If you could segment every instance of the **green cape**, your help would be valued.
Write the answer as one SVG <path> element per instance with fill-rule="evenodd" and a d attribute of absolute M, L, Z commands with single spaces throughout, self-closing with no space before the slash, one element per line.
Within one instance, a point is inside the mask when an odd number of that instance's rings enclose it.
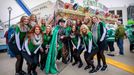
<path fill-rule="evenodd" d="M 58 73 L 58 71 L 56 67 L 56 63 L 57 51 L 57 37 L 59 29 L 59 26 L 56 26 L 53 32 L 52 41 L 51 39 L 50 47 L 47 58 L 46 63 L 45 69 L 44 69 L 46 74 L 50 73 L 54 74 Z"/>

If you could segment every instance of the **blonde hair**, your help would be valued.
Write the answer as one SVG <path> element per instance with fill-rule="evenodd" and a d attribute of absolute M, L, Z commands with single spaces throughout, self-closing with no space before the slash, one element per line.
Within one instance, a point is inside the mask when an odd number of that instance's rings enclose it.
<path fill-rule="evenodd" d="M 82 30 L 84 27 L 87 31 L 88 33 L 90 31 L 87 25 L 83 24 L 82 24 L 80 28 L 80 33 L 82 36 Z"/>

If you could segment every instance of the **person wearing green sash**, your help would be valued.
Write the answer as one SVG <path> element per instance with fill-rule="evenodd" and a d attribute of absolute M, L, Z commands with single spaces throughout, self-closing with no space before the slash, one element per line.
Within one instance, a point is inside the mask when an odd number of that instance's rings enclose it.
<path fill-rule="evenodd" d="M 38 63 L 39 57 L 39 49 L 42 53 L 43 51 L 42 45 L 43 41 L 43 38 L 40 26 L 39 25 L 35 25 L 31 31 L 32 31 L 25 39 L 24 46 L 24 50 L 23 48 L 22 54 L 26 61 L 27 61 L 28 69 L 27 68 L 28 72 L 28 75 L 37 75 L 36 68 Z"/>
<path fill-rule="evenodd" d="M 84 19 L 84 24 L 88 26 L 89 30 L 91 30 L 92 20 L 91 22 L 91 17 L 90 16 L 86 16 Z"/>
<path fill-rule="evenodd" d="M 99 20 L 100 19 L 96 16 L 93 16 L 92 18 L 92 22 L 93 24 L 91 28 L 92 34 L 93 32 L 93 37 L 94 39 L 97 43 L 99 51 L 98 50 L 97 56 L 98 66 L 97 64 L 96 71 L 97 71 L 101 69 L 101 71 L 105 71 L 107 68 L 106 59 L 105 58 L 104 51 L 106 47 L 106 31 L 107 33 L 105 23 Z M 101 61 L 102 60 L 103 65 L 101 68 Z"/>
<path fill-rule="evenodd" d="M 79 19 L 77 19 L 76 22 L 76 26 L 79 32 L 80 32 L 80 28 L 82 24 L 82 21 Z"/>
<path fill-rule="evenodd" d="M 41 70 L 43 70 L 45 68 L 47 56 L 50 44 L 52 38 L 52 34 L 51 33 L 52 29 L 50 25 L 49 25 L 47 26 L 46 27 L 46 28 L 45 32 L 43 36 L 43 42 L 42 46 L 44 51 L 41 53 L 40 66 Z"/>
<path fill-rule="evenodd" d="M 72 27 L 71 36 L 70 34 L 71 40 L 71 44 L 73 45 L 72 49 L 73 47 L 73 56 L 75 61 L 72 65 L 74 66 L 75 65 L 79 62 L 79 64 L 78 68 L 81 68 L 83 65 L 82 61 L 80 56 L 84 49 L 84 46 L 80 44 L 82 44 L 82 39 L 78 30 L 76 26 L 74 24 Z"/>
<path fill-rule="evenodd" d="M 84 53 L 84 57 L 87 64 L 87 67 L 86 65 L 85 70 L 90 68 L 91 66 L 92 68 L 89 72 L 89 73 L 93 73 L 96 72 L 96 71 L 93 61 L 94 63 L 93 58 L 98 52 L 98 48 L 97 50 L 98 46 L 96 41 L 95 43 L 95 39 L 94 41 L 93 36 L 91 32 L 90 30 L 89 32 L 89 27 L 88 29 L 87 25 L 83 24 L 80 29 L 81 29 L 81 33 L 85 47 L 86 51 Z"/>
<path fill-rule="evenodd" d="M 28 26 L 27 26 L 29 22 L 29 20 L 28 16 L 22 16 L 19 23 L 16 27 L 15 30 L 15 34 L 14 38 L 15 38 L 13 42 L 12 40 L 12 45 L 10 46 L 13 50 L 13 51 L 15 54 L 16 60 L 17 58 L 15 69 L 16 67 L 16 74 L 14 75 L 19 75 L 26 74 L 22 69 L 23 61 L 23 57 L 21 53 L 23 47 L 24 39 L 26 35 L 26 34 L 29 30 Z M 13 44 L 14 43 L 16 44 Z"/>
<path fill-rule="evenodd" d="M 37 23 L 38 25 L 37 16 L 35 14 L 31 14 L 30 16 L 30 20 L 29 25 L 30 29 L 33 28 Z"/>
<path fill-rule="evenodd" d="M 46 23 L 45 19 L 41 19 L 41 29 L 43 32 L 44 34 L 46 30 Z"/>
<path fill-rule="evenodd" d="M 64 37 L 64 35 L 62 34 L 64 34 L 65 20 L 61 19 L 58 21 L 58 25 L 54 27 L 56 28 L 53 29 L 52 35 L 52 39 L 50 45 L 50 46 L 47 57 L 45 69 L 44 70 L 46 74 L 50 73 L 53 74 L 57 74 L 58 72 L 57 65 L 56 64 L 56 60 L 57 58 L 60 59 L 62 55 L 62 49 L 63 45 L 61 39 L 65 38 Z"/>

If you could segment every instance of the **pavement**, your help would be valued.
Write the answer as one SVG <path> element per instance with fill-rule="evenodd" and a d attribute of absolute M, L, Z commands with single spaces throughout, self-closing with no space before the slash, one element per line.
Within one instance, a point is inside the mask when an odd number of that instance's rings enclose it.
<path fill-rule="evenodd" d="M 57 66 L 59 70 L 59 74 L 57 75 L 90 75 L 88 74 L 93 75 L 134 75 L 134 53 L 130 53 L 129 48 L 129 43 L 128 39 L 125 39 L 124 42 L 124 47 L 125 55 L 118 55 L 119 51 L 118 46 L 117 48 L 116 42 L 114 45 L 115 49 L 115 53 L 116 55 L 112 57 L 111 56 L 107 56 L 107 54 L 106 56 L 107 52 L 105 52 L 106 57 L 108 65 L 108 66 L 107 70 L 102 72 L 103 71 L 99 71 L 97 72 L 92 74 L 88 73 L 90 71 L 88 70 L 84 70 L 84 68 L 86 65 L 86 63 L 84 59 L 83 54 L 81 55 L 83 63 L 83 67 L 82 68 L 78 68 L 78 65 L 72 66 L 72 63 L 70 63 L 66 65 L 59 61 L 57 61 Z M 0 52 L 0 75 L 15 75 L 15 64 L 16 60 L 15 58 L 11 58 L 6 54 L 8 53 L 2 52 Z M 43 73 L 38 67 L 37 69 L 38 75 L 45 75 L 44 71 Z M 25 61 L 24 63 L 23 70 L 25 71 L 27 70 L 27 66 Z M 96 59 L 95 57 L 94 62 L 95 60 L 95 65 L 97 64 Z M 51 75 L 50 73 L 49 75 Z"/>

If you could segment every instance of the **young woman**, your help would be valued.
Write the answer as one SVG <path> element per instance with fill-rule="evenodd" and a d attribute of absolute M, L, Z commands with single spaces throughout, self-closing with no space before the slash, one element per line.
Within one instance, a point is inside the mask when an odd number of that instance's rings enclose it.
<path fill-rule="evenodd" d="M 66 46 L 66 49 L 68 53 L 67 58 L 66 56 L 67 62 L 69 61 L 72 62 L 72 52 L 71 47 L 72 47 L 70 38 L 71 28 L 72 23 L 71 19 L 68 19 L 66 23 L 66 26 L 65 31 L 66 29 L 65 33 L 66 37 L 64 45 Z"/>
<path fill-rule="evenodd" d="M 33 75 L 37 75 L 36 68 L 38 63 L 39 51 L 40 49 L 42 53 L 43 52 L 43 48 L 41 46 L 43 42 L 42 34 L 41 29 L 39 25 L 35 25 L 33 29 L 30 31 L 32 31 L 25 40 L 23 52 L 22 50 L 22 54 L 23 56 L 27 62 L 28 66 L 28 74 L 31 75 L 31 70 L 33 74 Z"/>
<path fill-rule="evenodd" d="M 41 19 L 41 29 L 43 32 L 44 34 L 46 30 L 46 23 L 45 19 Z"/>
<path fill-rule="evenodd" d="M 87 64 L 87 65 L 88 66 L 84 67 L 88 69 L 91 65 L 92 69 L 88 72 L 91 73 L 92 73 L 96 72 L 95 67 L 93 63 L 94 63 L 93 60 L 94 55 L 95 57 L 95 53 L 96 55 L 98 51 L 97 47 L 98 47 L 95 41 L 94 41 L 92 33 L 90 32 L 87 26 L 83 24 L 80 29 L 81 29 L 81 33 L 84 43 L 86 50 L 84 53 L 84 57 Z"/>
<path fill-rule="evenodd" d="M 33 14 L 30 16 L 30 20 L 29 24 L 30 26 L 28 27 L 33 28 L 37 23 L 38 25 L 37 16 Z"/>
<path fill-rule="evenodd" d="M 44 51 L 45 52 L 41 53 L 41 62 L 40 60 L 41 69 L 42 71 L 45 67 L 46 61 L 49 48 L 50 43 L 52 38 L 52 33 L 51 35 L 52 28 L 49 24 L 47 27 L 46 25 L 46 30 L 43 36 L 43 42 L 42 46 Z"/>
<path fill-rule="evenodd" d="M 91 17 L 87 16 L 84 18 L 84 24 L 88 26 L 89 30 L 91 30 L 92 20 L 91 22 Z"/>
<path fill-rule="evenodd" d="M 79 65 L 78 68 L 81 68 L 83 64 L 81 59 L 80 55 L 84 49 L 84 48 L 81 44 L 82 42 L 80 34 L 77 29 L 75 25 L 72 26 L 71 36 L 70 34 L 71 40 L 71 44 L 73 45 L 72 49 L 73 47 L 73 55 L 75 62 L 71 65 L 76 65 L 79 61 Z"/>
<path fill-rule="evenodd" d="M 79 32 L 80 32 L 80 28 L 82 24 L 81 20 L 79 19 L 76 20 L 76 25 Z"/>
<path fill-rule="evenodd" d="M 26 16 L 22 16 L 19 23 L 16 27 L 15 32 L 15 36 L 12 37 L 9 43 L 9 46 L 12 50 L 15 55 L 16 59 L 17 59 L 15 67 L 16 71 L 16 74 L 14 75 L 22 75 L 26 73 L 22 70 L 23 61 L 23 58 L 21 53 L 23 42 L 24 44 L 24 39 L 26 34 L 29 30 L 28 26 L 29 20 L 30 19 Z"/>
<path fill-rule="evenodd" d="M 100 21 L 98 17 L 97 16 L 93 16 L 92 18 L 92 22 L 93 24 L 91 28 L 91 30 L 93 34 L 93 38 L 96 38 L 93 40 L 97 41 L 98 46 L 99 50 L 97 54 L 97 58 L 98 64 L 96 68 L 96 71 L 100 70 L 100 67 L 102 72 L 103 71 L 105 71 L 107 67 L 106 61 L 104 53 L 104 51 L 106 44 L 106 28 L 104 23 Z M 103 63 L 103 67 L 101 67 L 101 61 L 101 59 Z"/>

